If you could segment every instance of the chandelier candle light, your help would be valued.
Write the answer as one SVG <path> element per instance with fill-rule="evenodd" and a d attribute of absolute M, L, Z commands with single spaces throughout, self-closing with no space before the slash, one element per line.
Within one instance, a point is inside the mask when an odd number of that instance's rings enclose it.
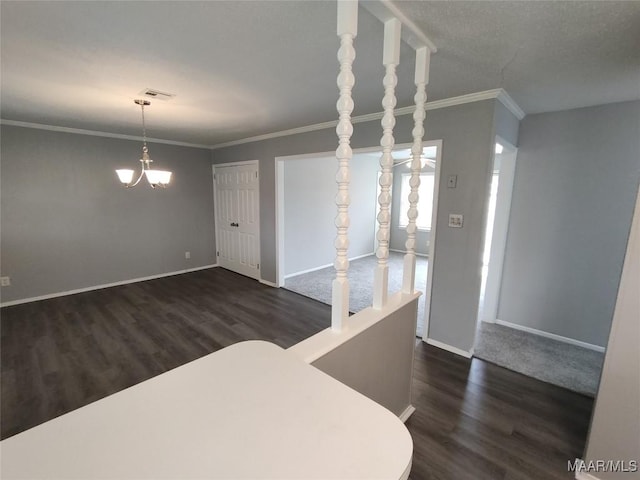
<path fill-rule="evenodd" d="M 142 114 L 143 140 L 142 158 L 140 160 L 142 163 L 142 170 L 139 176 L 135 182 L 131 183 L 133 179 L 134 170 L 128 169 L 117 169 L 116 172 L 123 185 L 128 188 L 136 186 L 141 181 L 142 177 L 146 175 L 148 182 L 153 189 L 157 186 L 166 187 L 170 182 L 172 171 L 153 170 L 150 165 L 153 160 L 149 157 L 148 148 L 146 142 L 146 132 L 144 112 L 144 107 L 150 105 L 150 101 L 137 99 L 133 102 L 141 106 Z"/>

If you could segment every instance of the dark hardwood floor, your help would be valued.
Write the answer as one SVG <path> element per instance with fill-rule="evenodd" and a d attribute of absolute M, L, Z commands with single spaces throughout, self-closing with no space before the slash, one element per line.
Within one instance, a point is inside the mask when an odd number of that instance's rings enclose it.
<path fill-rule="evenodd" d="M 330 325 L 330 307 L 285 290 L 272 288 L 222 269 L 218 268 L 6 308 L 0 310 L 2 379 L 1 437 L 8 437 L 238 341 L 253 339 L 268 340 L 286 348 Z M 414 406 L 418 409 L 406 424 L 415 440 L 412 479 L 466 480 L 571 479 L 566 462 L 582 456 L 593 400 L 476 359 L 468 360 L 417 341 L 414 374 Z"/>
<path fill-rule="evenodd" d="M 537 380 L 478 359 L 469 360 L 418 341 L 416 345 L 413 381 L 413 398 L 416 411 L 406 423 L 414 441 L 414 460 L 411 479 L 472 480 L 535 480 L 572 479 L 575 474 L 567 472 L 567 461 L 582 457 L 589 426 L 593 400 L 589 397 Z"/>
<path fill-rule="evenodd" d="M 330 309 L 325 305 L 285 290 L 268 287 L 246 277 L 218 268 L 4 308 L 0 310 L 1 322 L 2 400 L 1 411 L 1 437 L 5 438 L 239 341 L 257 339 L 267 340 L 286 348 L 330 325 Z"/>

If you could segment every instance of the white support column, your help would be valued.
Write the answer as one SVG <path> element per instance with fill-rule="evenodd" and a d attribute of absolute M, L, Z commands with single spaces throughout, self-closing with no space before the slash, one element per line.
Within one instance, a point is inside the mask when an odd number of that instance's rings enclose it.
<path fill-rule="evenodd" d="M 413 293 L 415 288 L 416 257 L 415 253 L 416 239 L 416 219 L 418 215 L 417 206 L 419 198 L 418 191 L 420 183 L 420 174 L 422 166 L 421 158 L 423 149 L 425 106 L 427 97 L 426 90 L 429 74 L 430 50 L 426 47 L 422 47 L 416 50 L 416 64 L 415 77 L 416 93 L 414 98 L 416 106 L 413 116 L 414 120 L 412 154 L 409 202 L 407 233 L 407 239 L 405 245 L 407 252 L 404 258 L 402 292 L 406 294 Z"/>
<path fill-rule="evenodd" d="M 355 50 L 353 46 L 353 40 L 357 34 L 357 22 L 358 4 L 357 0 L 338 0 L 337 11 L 337 33 L 340 38 L 340 47 L 338 51 L 338 58 L 340 65 L 340 71 L 337 78 L 337 83 L 340 93 L 337 105 L 339 120 L 336 130 L 339 141 L 336 156 L 338 163 L 338 170 L 336 176 L 338 187 L 336 202 L 338 212 L 335 221 L 337 229 L 337 236 L 335 240 L 336 256 L 334 264 L 336 271 L 336 276 L 332 285 L 332 330 L 341 331 L 347 321 L 349 313 L 349 284 L 347 274 L 349 264 L 347 254 L 349 243 L 348 234 L 349 220 L 348 209 L 350 202 L 349 192 L 350 174 L 349 163 L 352 156 L 352 150 L 350 146 L 350 140 L 353 130 L 351 115 L 354 106 L 351 93 L 355 80 L 352 70 L 352 65 L 355 58 Z"/>
<path fill-rule="evenodd" d="M 398 19 L 394 18 L 385 22 L 384 32 L 383 63 L 386 71 L 383 81 L 385 92 L 382 102 L 384 113 L 381 123 L 383 128 L 383 135 L 381 139 L 382 155 L 380 159 L 381 174 L 379 182 L 381 189 L 378 199 L 380 210 L 377 218 L 379 227 L 376 236 L 378 243 L 376 251 L 377 263 L 374 274 L 373 309 L 381 309 L 386 304 L 388 293 L 388 266 L 390 227 L 390 209 L 393 161 L 392 152 L 394 145 L 393 129 L 395 124 L 394 110 L 397 102 L 395 92 L 397 81 L 396 68 L 399 63 L 401 32 L 401 24 Z"/>

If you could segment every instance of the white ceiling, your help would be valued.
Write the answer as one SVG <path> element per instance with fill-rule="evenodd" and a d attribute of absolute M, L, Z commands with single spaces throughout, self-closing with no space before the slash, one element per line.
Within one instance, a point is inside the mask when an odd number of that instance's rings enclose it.
<path fill-rule="evenodd" d="M 140 135 L 139 107 L 132 102 L 145 87 L 177 94 L 169 102 L 153 101 L 147 112 L 148 136 L 206 146 L 336 119 L 335 113 L 338 38 L 335 33 L 336 1 L 300 1 L 32 2 L 1 0 L 1 119 L 130 135 Z M 640 98 L 640 2 L 486 1 L 402 1 L 395 4 L 439 46 L 431 64 L 430 101 L 496 88 L 504 88 L 526 113 L 550 111 Z M 354 72 L 356 76 L 354 116 L 381 111 L 382 79 L 381 53 L 383 25 L 365 9 L 360 8 Z M 413 50 L 403 43 L 397 95 L 399 108 L 413 104 Z"/>

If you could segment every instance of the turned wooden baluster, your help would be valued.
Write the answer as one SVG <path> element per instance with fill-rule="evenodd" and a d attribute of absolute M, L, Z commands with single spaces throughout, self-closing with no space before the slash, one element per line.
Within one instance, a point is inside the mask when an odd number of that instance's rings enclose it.
<path fill-rule="evenodd" d="M 351 0 L 338 0 L 337 33 L 340 38 L 340 47 L 338 51 L 338 58 L 340 65 L 340 70 L 337 79 L 340 95 L 337 104 L 337 110 L 339 114 L 339 120 L 336 130 L 339 141 L 336 156 L 338 163 L 338 170 L 336 176 L 338 187 L 336 202 L 338 212 L 335 221 L 337 229 L 337 236 L 335 240 L 336 256 L 334 264 L 336 272 L 336 277 L 332 284 L 332 329 L 336 331 L 342 330 L 348 318 L 349 310 L 349 285 L 347 274 L 349 264 L 347 254 L 349 243 L 348 234 L 349 220 L 348 209 L 350 202 L 349 192 L 350 174 L 349 163 L 352 156 L 352 150 L 350 146 L 350 140 L 353 130 L 351 115 L 354 106 L 351 93 L 355 80 L 352 70 L 352 65 L 355 58 L 355 50 L 353 46 L 353 40 L 357 34 L 357 24 L 358 2 Z"/>
<path fill-rule="evenodd" d="M 419 198 L 418 191 L 420 183 L 420 174 L 422 166 L 421 158 L 423 147 L 425 108 L 427 96 L 426 89 L 429 73 L 430 51 L 426 46 L 416 49 L 416 64 L 415 77 L 416 93 L 414 98 L 416 106 L 413 116 L 414 120 L 414 127 L 412 131 L 413 138 L 411 170 L 409 202 L 407 233 L 407 239 L 405 245 L 407 253 L 404 258 L 402 292 L 406 294 L 413 293 L 415 288 L 416 257 L 415 253 L 416 239 L 416 219 L 418 215 L 417 205 Z"/>
<path fill-rule="evenodd" d="M 383 134 L 381 140 L 382 154 L 380 160 L 381 174 L 379 182 L 381 188 L 378 200 L 380 209 L 377 218 L 379 227 L 376 236 L 378 243 L 376 251 L 377 263 L 374 274 L 373 308 L 380 309 L 386 304 L 388 293 L 388 262 L 389 252 L 391 192 L 393 161 L 392 152 L 394 145 L 393 129 L 396 123 L 394 113 L 396 103 L 395 88 L 397 84 L 396 68 L 399 63 L 401 32 L 401 22 L 396 18 L 385 21 L 384 36 L 383 63 L 386 71 L 383 81 L 385 92 L 382 102 L 384 113 L 382 120 Z"/>

